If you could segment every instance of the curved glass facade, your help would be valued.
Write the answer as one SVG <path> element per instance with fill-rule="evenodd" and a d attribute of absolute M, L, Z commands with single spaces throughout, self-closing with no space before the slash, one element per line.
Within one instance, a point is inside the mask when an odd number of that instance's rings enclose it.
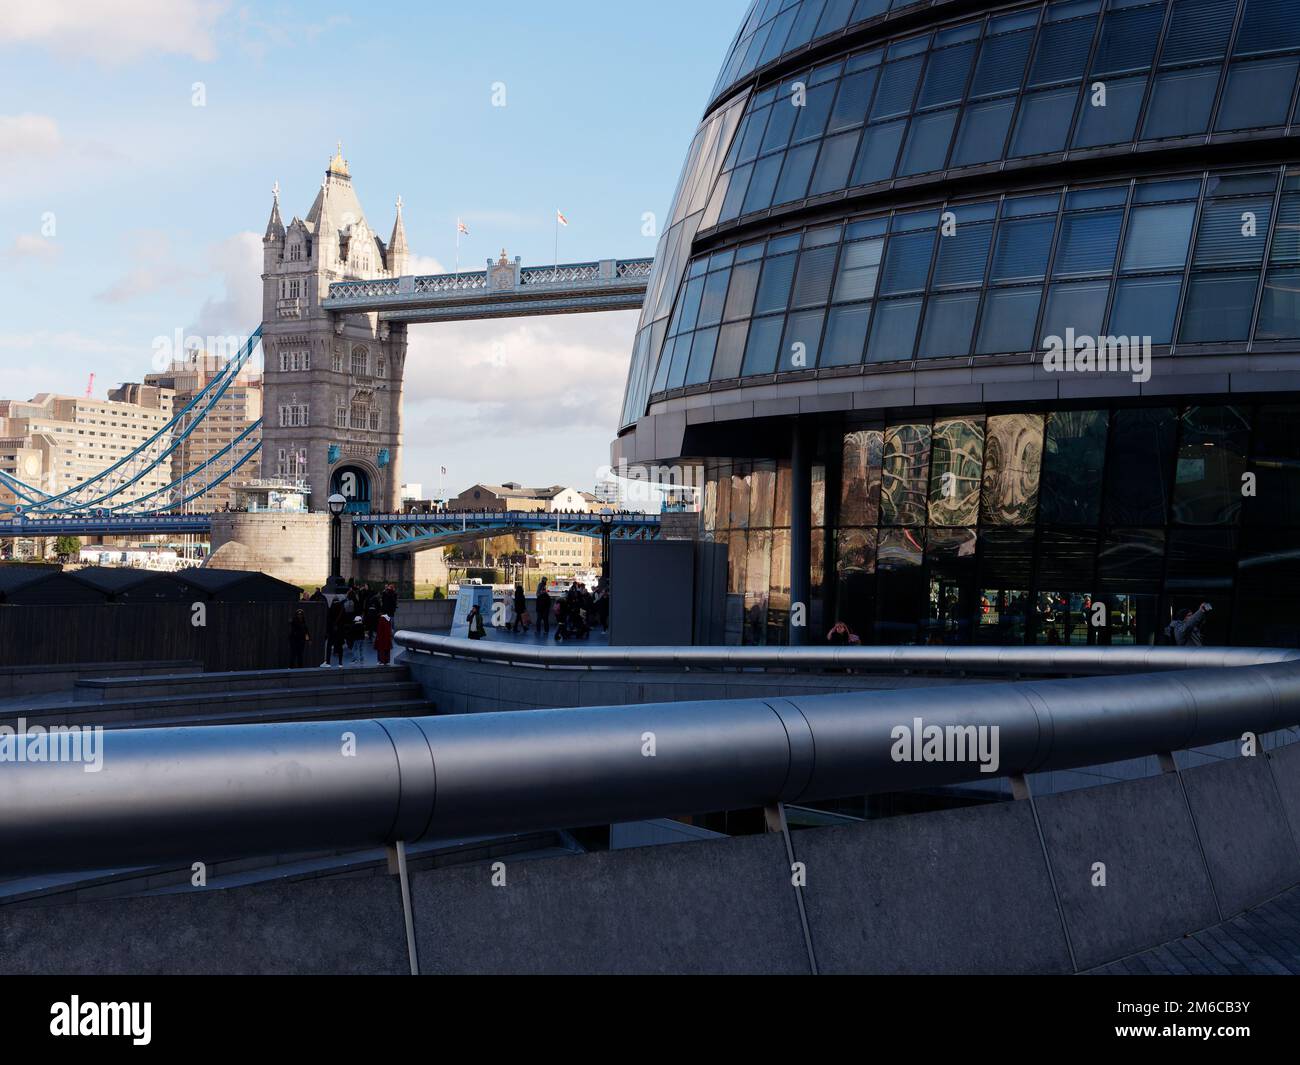
<path fill-rule="evenodd" d="M 1079 336 L 1149 337 L 1154 349 L 1192 350 L 1257 341 L 1295 340 L 1300 334 L 1296 300 L 1300 279 L 1300 170 L 1269 168 L 1174 175 L 965 201 L 801 228 L 689 259 L 648 394 L 736 378 L 927 359 L 1035 352 L 1070 328 Z"/>
<path fill-rule="evenodd" d="M 976 6 L 955 0 L 756 0 L 729 53 L 687 163 L 636 338 L 617 454 L 704 463 L 703 538 L 728 548 L 727 638 L 746 643 L 819 642 L 830 622 L 842 619 L 866 642 L 1154 643 L 1180 611 L 1210 602 L 1206 643 L 1300 644 L 1300 625 L 1289 606 L 1300 581 L 1300 172 L 1291 138 L 1300 134 L 1300 15 L 1293 0 L 1058 0 Z M 812 496 L 811 514 L 792 513 L 791 500 Z"/>
<path fill-rule="evenodd" d="M 832 613 L 868 643 L 1151 643 L 1173 613 L 1209 601 L 1216 607 L 1205 627 L 1207 642 L 1293 646 L 1300 642 L 1300 621 L 1293 608 L 1300 580 L 1300 404 L 1263 403 L 957 414 L 845 426 L 835 437 L 839 453 L 813 471 L 810 625 L 816 631 Z M 743 640 L 748 643 L 785 643 L 789 607 L 790 465 L 787 461 L 709 460 L 701 518 L 704 538 L 729 545 L 729 592 L 743 611 Z"/>

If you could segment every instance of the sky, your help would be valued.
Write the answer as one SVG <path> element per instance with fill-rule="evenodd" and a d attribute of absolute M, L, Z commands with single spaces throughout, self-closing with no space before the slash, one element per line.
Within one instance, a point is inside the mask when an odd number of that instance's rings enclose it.
<path fill-rule="evenodd" d="M 480 268 L 504 248 L 527 265 L 553 261 L 556 208 L 571 222 L 560 234 L 560 261 L 653 256 L 655 239 L 643 233 L 646 212 L 665 217 L 687 147 L 748 0 L 536 0 L 373 2 L 234 3 L 221 0 L 5 0 L 0 27 L 0 398 L 27 399 L 39 392 L 83 393 L 93 372 L 95 395 L 158 368 L 158 337 L 248 335 L 261 320 L 262 238 L 278 181 L 284 219 L 306 214 L 339 141 L 370 225 L 387 238 L 399 194 L 415 273 L 453 268 L 457 217 L 471 229 L 459 248 L 461 268 Z M 615 432 L 637 314 L 615 313 L 412 326 L 405 384 L 403 479 L 435 493 L 441 465 L 450 491 L 478 482 L 593 486 Z"/>

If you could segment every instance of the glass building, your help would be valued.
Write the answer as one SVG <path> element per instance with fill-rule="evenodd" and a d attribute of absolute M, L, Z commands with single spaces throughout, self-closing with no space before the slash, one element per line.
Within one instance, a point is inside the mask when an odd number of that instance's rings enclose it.
<path fill-rule="evenodd" d="M 1293 0 L 1090 0 L 997 4 L 943 0 L 755 0 L 728 54 L 686 161 L 637 329 L 614 463 L 698 464 L 705 474 L 701 538 L 727 545 L 729 638 L 749 643 L 819 642 L 838 619 L 869 643 L 1157 643 L 1174 614 L 1209 601 L 1206 642 L 1297 645 L 1300 632 L 1300 165 L 1292 165 L 1300 135 L 1300 13 Z"/>

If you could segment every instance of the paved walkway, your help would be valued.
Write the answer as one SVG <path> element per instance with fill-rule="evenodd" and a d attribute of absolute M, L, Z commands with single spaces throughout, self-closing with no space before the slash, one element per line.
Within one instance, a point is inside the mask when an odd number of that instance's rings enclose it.
<path fill-rule="evenodd" d="M 1300 975 L 1300 885 L 1221 924 L 1092 970 L 1093 974 L 1130 975 Z"/>

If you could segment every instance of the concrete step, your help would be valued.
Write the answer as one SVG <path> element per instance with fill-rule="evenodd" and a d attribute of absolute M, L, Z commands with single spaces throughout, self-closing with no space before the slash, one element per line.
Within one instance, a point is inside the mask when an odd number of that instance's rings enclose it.
<path fill-rule="evenodd" d="M 148 660 L 125 662 L 81 662 L 12 666 L 0 666 L 0 698 L 70 690 L 80 681 L 91 678 L 128 678 L 198 673 L 202 671 L 202 662 L 189 660 Z"/>
<path fill-rule="evenodd" d="M 183 723 L 218 717 L 249 716 L 267 720 L 287 720 L 294 711 L 317 712 L 343 707 L 362 708 L 362 716 L 369 716 L 393 704 L 424 703 L 422 688 L 414 682 L 369 670 L 370 683 L 362 683 L 225 691 L 207 691 L 95 702 L 76 701 L 34 706 L 24 710 L 7 709 L 0 718 L 0 723 L 14 726 L 19 715 L 26 719 L 27 725 L 101 725 L 112 728 L 139 721 Z M 318 676 L 324 677 L 328 671 L 319 670 Z"/>
<path fill-rule="evenodd" d="M 375 667 L 349 666 L 326 669 L 315 663 L 307 668 L 206 673 L 177 673 L 155 676 L 90 678 L 79 680 L 73 690 L 73 700 L 88 702 L 175 695 L 200 695 L 207 692 L 235 692 L 270 688 L 289 689 L 320 688 L 328 685 L 342 687 L 360 683 L 372 683 L 378 674 L 387 680 L 409 680 L 409 672 L 405 666 L 390 666 L 378 673 Z"/>
<path fill-rule="evenodd" d="M 337 721 L 407 717 L 432 716 L 435 712 L 434 705 L 421 698 L 381 703 L 344 704 L 322 707 L 311 706 L 254 710 L 238 709 L 227 711 L 212 711 L 185 717 L 170 716 L 109 723 L 104 723 L 105 729 L 123 729 L 295 722 L 300 721 Z"/>

